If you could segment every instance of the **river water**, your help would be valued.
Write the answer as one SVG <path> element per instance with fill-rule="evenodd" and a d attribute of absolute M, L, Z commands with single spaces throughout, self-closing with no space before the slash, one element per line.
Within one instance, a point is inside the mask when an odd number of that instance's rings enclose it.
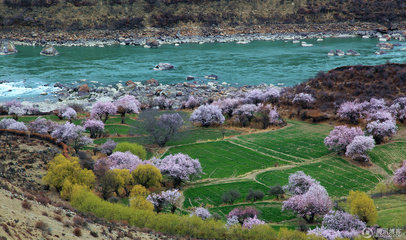
<path fill-rule="evenodd" d="M 102 48 L 98 47 L 56 47 L 61 55 L 54 57 L 39 56 L 42 47 L 17 46 L 19 53 L 14 55 L 0 56 L 0 82 L 7 81 L 0 85 L 0 101 L 20 97 L 31 101 L 39 98 L 41 92 L 54 92 L 53 84 L 57 82 L 68 85 L 77 85 L 81 83 L 81 79 L 86 79 L 87 82 L 94 81 L 104 85 L 114 84 L 120 81 L 124 84 L 126 80 L 142 81 L 154 78 L 165 84 L 184 82 L 187 74 L 203 79 L 205 75 L 214 74 L 219 76 L 218 81 L 237 86 L 246 85 L 256 85 L 262 83 L 287 86 L 292 86 L 313 77 L 320 71 L 326 71 L 339 66 L 360 64 L 367 65 L 383 64 L 387 61 L 401 63 L 406 62 L 406 51 L 399 50 L 406 47 L 406 42 L 383 55 L 376 55 L 378 39 L 346 38 L 327 38 L 320 42 L 315 39 L 303 40 L 315 45 L 311 47 L 303 47 L 299 44 L 291 41 L 255 41 L 248 44 L 224 43 L 190 44 L 184 44 L 177 47 L 173 45 L 163 45 L 157 49 L 147 49 L 140 46 L 107 46 Z M 326 56 L 331 49 L 340 49 L 346 51 L 350 49 L 358 51 L 362 56 Z M 174 65 L 176 69 L 169 71 L 154 71 L 152 67 L 161 62 L 167 62 Z M 390 43 L 399 43 L 395 41 Z"/>

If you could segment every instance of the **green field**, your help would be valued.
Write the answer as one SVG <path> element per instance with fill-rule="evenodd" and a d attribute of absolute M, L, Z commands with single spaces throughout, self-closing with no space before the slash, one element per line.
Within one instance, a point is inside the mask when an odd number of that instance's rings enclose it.
<path fill-rule="evenodd" d="M 338 157 L 331 157 L 323 161 L 304 165 L 284 170 L 272 171 L 266 172 L 258 175 L 257 180 L 269 186 L 280 185 L 287 185 L 289 175 L 298 171 L 302 171 L 316 179 L 325 187 L 329 194 L 329 195 L 338 197 L 348 195 L 349 190 L 356 190 L 367 191 L 373 188 L 380 180 L 380 176 L 374 174 L 368 171 L 352 165 Z"/>
<path fill-rule="evenodd" d="M 293 219 L 296 217 L 291 211 L 281 211 L 282 206 L 282 202 L 255 202 L 257 203 L 242 204 L 230 205 L 212 208 L 209 210 L 213 213 L 218 213 L 224 219 L 226 219 L 227 214 L 236 207 L 241 207 L 252 206 L 256 208 L 260 213 L 259 218 L 264 220 L 268 222 L 277 222 L 277 223 Z"/>
<path fill-rule="evenodd" d="M 378 224 L 383 227 L 402 227 L 406 226 L 406 194 L 400 195 L 395 195 L 378 198 L 374 199 L 375 205 L 377 206 L 378 214 Z"/>
<path fill-rule="evenodd" d="M 328 150 L 324 145 L 323 141 L 333 127 L 321 124 L 312 124 L 296 121 L 288 121 L 288 127 L 277 130 L 238 136 L 218 141 L 203 143 L 198 143 L 171 147 L 166 154 L 181 152 L 199 159 L 205 172 L 202 179 L 212 178 L 211 183 L 192 185 L 184 191 L 185 201 L 183 207 L 187 208 L 205 205 L 209 206 L 212 212 L 216 212 L 223 216 L 238 205 L 255 205 L 262 204 L 264 210 L 266 205 L 272 205 L 263 218 L 276 223 L 290 219 L 282 214 L 290 215 L 293 213 L 280 213 L 280 204 L 267 195 L 264 200 L 267 204 L 246 202 L 245 197 L 250 189 L 258 189 L 267 193 L 270 186 L 287 184 L 289 175 L 297 171 L 303 171 L 317 180 L 326 188 L 330 196 L 334 198 L 338 198 L 348 195 L 349 190 L 371 191 L 377 183 L 384 179 L 384 176 L 355 165 Z M 377 147 L 371 154 L 372 161 L 387 171 L 387 164 L 399 163 L 406 152 L 406 143 L 399 141 Z M 231 189 L 235 189 L 240 191 L 242 195 L 233 205 L 226 205 L 220 201 L 222 194 Z M 232 182 L 228 183 L 222 183 L 223 179 L 231 178 Z"/>
<path fill-rule="evenodd" d="M 268 156 L 262 154 L 233 144 L 227 141 L 220 141 L 216 142 L 201 143 L 181 146 L 172 148 L 166 154 L 178 153 L 179 152 L 187 154 L 194 158 L 198 158 L 202 166 L 204 173 L 203 178 L 223 178 L 237 176 L 258 169 L 262 169 L 272 167 L 276 164 L 281 165 L 287 164 L 288 162 Z"/>
<path fill-rule="evenodd" d="M 185 196 L 184 207 L 207 205 L 218 206 L 222 204 L 221 197 L 224 192 L 231 190 L 237 190 L 241 193 L 241 197 L 234 203 L 242 202 L 245 201 L 245 197 L 246 197 L 250 189 L 259 190 L 266 192 L 268 191 L 267 187 L 257 183 L 253 181 L 246 180 L 246 181 L 235 182 L 204 186 L 199 185 L 189 189 L 185 190 L 184 194 Z"/>
<path fill-rule="evenodd" d="M 393 174 L 393 171 L 400 167 L 401 160 L 406 160 L 406 141 L 402 142 L 395 142 L 387 144 L 376 146 L 369 154 L 371 161 L 384 169 L 389 174 Z"/>

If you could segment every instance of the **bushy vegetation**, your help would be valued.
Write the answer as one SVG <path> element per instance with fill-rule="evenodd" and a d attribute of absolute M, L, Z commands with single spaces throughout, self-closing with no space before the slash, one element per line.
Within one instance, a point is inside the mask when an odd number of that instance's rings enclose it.
<path fill-rule="evenodd" d="M 146 151 L 144 147 L 143 146 L 136 143 L 122 142 L 121 142 L 117 144 L 113 151 L 114 152 L 126 152 L 128 151 L 137 156 L 141 159 L 146 159 Z"/>
<path fill-rule="evenodd" d="M 83 185 L 90 188 L 94 186 L 96 180 L 95 176 L 91 170 L 83 169 L 80 166 L 78 158 L 70 157 L 72 158 L 67 158 L 62 155 L 57 155 L 48 165 L 48 169 L 47 173 L 44 177 L 43 180 L 49 185 L 56 188 L 59 191 L 73 184 L 78 184 Z"/>
<path fill-rule="evenodd" d="M 312 239 L 307 237 L 302 233 L 284 230 L 277 234 L 269 225 L 265 225 L 258 227 L 254 227 L 249 231 L 244 229 L 240 226 L 234 226 L 229 229 L 225 228 L 224 223 L 212 219 L 204 220 L 196 216 L 185 216 L 170 214 L 157 214 L 151 211 L 133 209 L 120 204 L 110 203 L 102 200 L 88 190 L 77 186 L 73 191 L 71 197 L 71 204 L 80 211 L 93 213 L 97 216 L 110 220 L 120 221 L 125 220 L 131 225 L 142 228 L 144 227 L 171 234 L 180 235 L 186 235 L 199 238 L 218 239 L 281 239 L 296 234 L 299 238 L 294 239 Z"/>

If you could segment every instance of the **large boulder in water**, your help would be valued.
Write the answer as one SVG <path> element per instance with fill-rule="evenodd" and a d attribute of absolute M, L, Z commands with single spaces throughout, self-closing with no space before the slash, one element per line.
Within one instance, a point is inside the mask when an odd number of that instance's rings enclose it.
<path fill-rule="evenodd" d="M 154 70 L 159 70 L 161 71 L 166 70 L 170 70 L 174 69 L 174 66 L 168 63 L 160 63 L 154 67 Z"/>
<path fill-rule="evenodd" d="M 40 53 L 41 55 L 46 56 L 55 56 L 59 54 L 59 52 L 51 45 L 46 45 L 42 50 Z"/>
<path fill-rule="evenodd" d="M 159 43 L 156 39 L 150 39 L 146 41 L 146 45 L 152 48 L 156 48 L 159 47 L 160 44 Z"/>
<path fill-rule="evenodd" d="M 5 42 L 1 42 L 0 47 L 0 55 L 7 55 L 14 54 L 18 52 L 13 43 L 9 41 L 3 41 Z"/>

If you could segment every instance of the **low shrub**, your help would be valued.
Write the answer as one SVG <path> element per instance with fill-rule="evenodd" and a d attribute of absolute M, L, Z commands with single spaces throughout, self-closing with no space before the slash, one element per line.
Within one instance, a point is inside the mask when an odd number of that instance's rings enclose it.
<path fill-rule="evenodd" d="M 251 201 L 255 202 L 256 201 L 261 200 L 263 199 L 265 195 L 262 191 L 258 190 L 254 190 L 250 189 L 248 194 L 246 198 L 247 201 Z"/>
<path fill-rule="evenodd" d="M 224 193 L 221 198 L 222 202 L 230 204 L 232 204 L 239 198 L 240 198 L 241 195 L 239 191 L 237 190 L 229 190 L 229 191 Z"/>
<path fill-rule="evenodd" d="M 32 204 L 29 202 L 25 200 L 21 203 L 22 208 L 29 210 L 31 210 Z"/>
<path fill-rule="evenodd" d="M 145 160 L 146 156 L 146 151 L 144 147 L 143 146 L 136 143 L 122 142 L 117 144 L 113 152 L 126 152 L 128 151 L 142 159 Z"/>
<path fill-rule="evenodd" d="M 40 220 L 41 221 L 37 221 L 35 225 L 35 228 L 39 229 L 43 231 L 47 231 L 48 229 L 48 224 Z"/>
<path fill-rule="evenodd" d="M 74 235 L 78 237 L 81 237 L 82 235 L 82 233 L 80 229 L 79 228 L 75 228 L 73 232 Z"/>

